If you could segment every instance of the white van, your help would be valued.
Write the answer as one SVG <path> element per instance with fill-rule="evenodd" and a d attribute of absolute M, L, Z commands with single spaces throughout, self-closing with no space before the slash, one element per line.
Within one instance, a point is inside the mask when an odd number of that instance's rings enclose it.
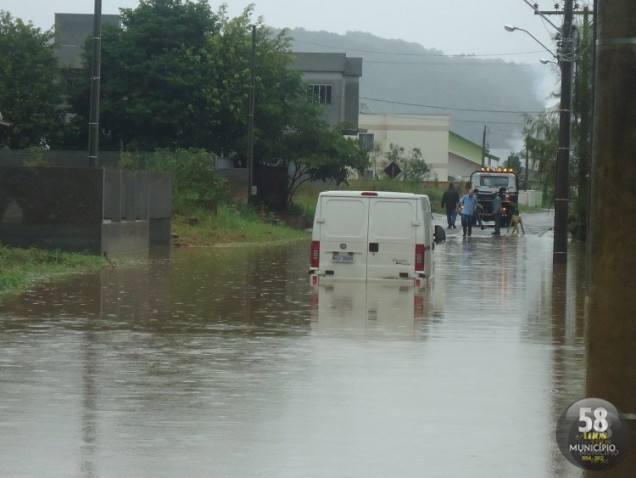
<path fill-rule="evenodd" d="M 311 284 L 316 285 L 324 281 L 345 280 L 393 280 L 421 287 L 434 275 L 433 251 L 435 243 L 444 243 L 445 231 L 440 225 L 433 228 L 430 202 L 428 196 L 409 193 L 366 191 L 327 191 L 319 194 L 313 225 L 310 268 Z"/>

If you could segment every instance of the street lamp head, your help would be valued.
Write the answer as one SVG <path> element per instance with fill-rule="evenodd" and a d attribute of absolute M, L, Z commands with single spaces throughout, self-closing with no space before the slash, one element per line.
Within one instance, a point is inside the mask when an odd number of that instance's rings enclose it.
<path fill-rule="evenodd" d="M 551 50 L 529 31 L 515 26 L 513 25 L 508 24 L 504 25 L 504 27 L 507 32 L 522 31 L 528 35 L 540 45 L 555 58 L 557 58 L 557 55 L 553 52 Z"/>

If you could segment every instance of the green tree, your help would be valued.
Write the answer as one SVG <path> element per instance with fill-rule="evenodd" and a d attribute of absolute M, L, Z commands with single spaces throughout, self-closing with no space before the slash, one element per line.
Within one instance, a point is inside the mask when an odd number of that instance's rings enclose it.
<path fill-rule="evenodd" d="M 247 150 L 247 129 L 251 73 L 252 29 L 256 25 L 254 65 L 256 106 L 254 138 L 255 158 L 274 156 L 298 104 L 294 100 L 304 92 L 300 74 L 288 68 L 292 58 L 290 51 L 291 40 L 284 31 L 276 35 L 259 20 L 252 21 L 253 5 L 248 6 L 237 18 L 228 18 L 225 3 L 213 14 L 205 0 L 142 0 L 138 8 L 122 10 L 122 29 L 105 28 L 102 37 L 102 70 L 100 110 L 101 145 L 104 149 L 151 150 L 158 148 L 203 148 L 221 155 L 242 154 Z M 87 136 L 88 84 L 83 81 L 74 96 L 75 129 L 80 135 L 79 145 L 85 145 Z M 90 50 L 87 45 L 85 56 L 85 77 L 89 76 Z"/>
<path fill-rule="evenodd" d="M 532 159 L 532 164 L 541 181 L 543 197 L 546 202 L 554 200 L 554 193 L 556 173 L 556 155 L 558 148 L 559 127 L 557 111 L 547 111 L 534 118 L 527 118 L 527 123 L 524 130 L 526 145 L 529 154 Z"/>
<path fill-rule="evenodd" d="M 506 161 L 504 163 L 504 167 L 507 168 L 512 168 L 515 173 L 520 174 L 521 168 L 521 163 L 520 159 L 519 154 L 513 154 L 511 153 L 508 157 Z"/>
<path fill-rule="evenodd" d="M 287 194 L 287 204 L 292 205 L 294 194 L 301 185 L 309 181 L 322 181 L 333 180 L 337 184 L 346 183 L 351 170 L 364 170 L 368 165 L 368 156 L 361 148 L 361 143 L 357 140 L 348 139 L 342 136 L 338 130 L 330 127 L 321 117 L 321 111 L 318 106 L 308 102 L 303 98 L 299 98 L 292 126 L 287 129 L 278 149 L 278 154 L 267 162 L 271 165 L 286 167 L 290 171 Z"/>
<path fill-rule="evenodd" d="M 158 0 L 141 0 L 138 8 L 121 10 L 122 28 L 105 27 L 102 36 L 101 92 L 100 107 L 100 144 L 103 149 L 118 150 L 122 145 L 125 149 L 150 151 L 163 148 L 206 147 L 205 140 L 208 135 L 208 125 L 204 121 L 214 109 L 216 71 L 214 62 L 209 60 L 208 37 L 218 33 L 218 21 L 206 1 Z M 76 129 L 80 133 L 79 146 L 86 145 L 89 83 L 84 81 L 78 87 L 72 101 L 77 116 L 74 121 Z M 91 48 L 87 43 L 85 51 L 85 78 L 89 77 Z"/>
<path fill-rule="evenodd" d="M 213 130 L 215 147 L 219 151 L 240 153 L 247 150 L 247 123 L 248 117 L 252 51 L 252 43 L 254 39 L 254 89 L 255 99 L 254 122 L 254 156 L 258 162 L 265 162 L 279 156 L 289 130 L 299 129 L 294 123 L 302 120 L 305 114 L 312 114 L 305 101 L 305 87 L 300 73 L 289 68 L 293 60 L 291 52 L 291 39 L 285 30 L 275 34 L 272 29 L 263 24 L 263 19 L 252 20 L 253 5 L 248 6 L 239 17 L 228 19 L 225 4 L 219 10 L 220 35 L 210 37 L 211 54 L 217 61 L 217 70 L 224 73 L 218 79 L 218 107 Z"/>
<path fill-rule="evenodd" d="M 406 181 L 421 181 L 426 179 L 430 170 L 422 156 L 421 148 L 412 148 L 412 150 L 407 152 L 405 148 L 392 143 L 389 146 L 389 151 L 384 154 L 389 163 L 394 162 L 399 166 L 401 171 L 400 178 Z"/>
<path fill-rule="evenodd" d="M 124 161 L 119 165 L 132 169 L 145 169 L 157 171 L 166 171 L 172 173 L 173 208 L 176 212 L 184 214 L 199 209 L 210 210 L 215 212 L 219 203 L 224 198 L 225 188 L 225 181 L 219 177 L 218 172 L 214 166 L 214 156 L 203 150 L 192 149 L 188 150 L 176 149 L 178 150 L 159 150 L 149 154 L 138 155 L 128 153 L 124 154 Z"/>
<path fill-rule="evenodd" d="M 59 70 L 51 42 L 52 32 L 43 32 L 30 23 L 26 24 L 21 20 L 12 18 L 8 12 L 0 11 L 0 111 L 6 120 L 14 124 L 0 138 L 0 146 L 15 149 L 25 149 L 31 147 L 54 147 L 58 145 L 64 128 L 64 111 L 61 107 L 61 90 L 58 74 Z"/>
<path fill-rule="evenodd" d="M 361 152 L 355 142 L 346 140 L 323 120 L 321 108 L 307 101 L 306 89 L 300 73 L 290 68 L 293 57 L 290 50 L 291 40 L 285 31 L 276 34 L 259 19 L 252 21 L 253 5 L 248 6 L 237 18 L 228 18 L 225 3 L 213 14 L 205 0 L 142 0 L 138 8 L 122 12 L 122 28 L 105 28 L 102 38 L 101 144 L 104 149 L 145 150 L 198 148 L 229 157 L 246 155 L 248 141 L 247 128 L 250 105 L 251 77 L 254 70 L 255 115 L 254 120 L 254 158 L 256 163 L 286 167 L 292 172 L 287 193 L 289 205 L 297 187 L 305 181 L 334 179 L 337 183 L 344 182 L 350 169 L 367 168 L 369 155 Z M 75 126 L 81 145 L 85 144 L 88 106 L 87 83 L 74 94 Z M 85 57 L 86 75 L 88 71 L 90 50 L 87 45 Z"/>

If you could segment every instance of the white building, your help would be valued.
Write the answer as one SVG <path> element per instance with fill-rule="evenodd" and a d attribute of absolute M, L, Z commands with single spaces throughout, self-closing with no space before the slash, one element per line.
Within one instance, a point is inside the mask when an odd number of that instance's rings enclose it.
<path fill-rule="evenodd" d="M 371 165 L 373 172 L 382 171 L 388 164 L 385 154 L 392 143 L 403 148 L 408 152 L 417 147 L 422 153 L 422 157 L 430 169 L 430 179 L 437 179 L 441 181 L 464 178 L 481 166 L 481 146 L 471 142 L 449 131 L 451 117 L 443 115 L 370 114 L 360 113 L 359 118 L 360 139 L 367 144 L 374 144 L 379 147 L 380 152 Z"/>

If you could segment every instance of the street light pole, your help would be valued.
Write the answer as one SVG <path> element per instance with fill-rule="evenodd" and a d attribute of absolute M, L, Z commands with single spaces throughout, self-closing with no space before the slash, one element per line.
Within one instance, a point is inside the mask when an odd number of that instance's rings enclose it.
<path fill-rule="evenodd" d="M 571 120 L 573 50 L 572 40 L 573 0 L 565 0 L 564 9 L 564 19 L 561 34 L 561 53 L 558 58 L 561 71 L 560 118 L 559 125 L 559 142 L 556 166 L 556 183 L 553 264 L 567 263 L 568 216 L 569 212 L 569 167 Z"/>
<path fill-rule="evenodd" d="M 561 50 L 557 56 L 551 50 L 527 30 L 510 25 L 505 25 L 505 30 L 511 32 L 518 30 L 525 32 L 547 51 L 557 60 L 561 70 L 561 87 L 560 102 L 559 139 L 556 164 L 555 209 L 553 257 L 553 264 L 567 263 L 568 216 L 569 212 L 569 170 L 571 119 L 572 87 L 572 67 L 574 50 L 572 42 L 573 6 L 573 0 L 565 0 L 563 25 L 560 31 Z M 546 63 L 550 60 L 542 60 L 542 63 Z"/>

